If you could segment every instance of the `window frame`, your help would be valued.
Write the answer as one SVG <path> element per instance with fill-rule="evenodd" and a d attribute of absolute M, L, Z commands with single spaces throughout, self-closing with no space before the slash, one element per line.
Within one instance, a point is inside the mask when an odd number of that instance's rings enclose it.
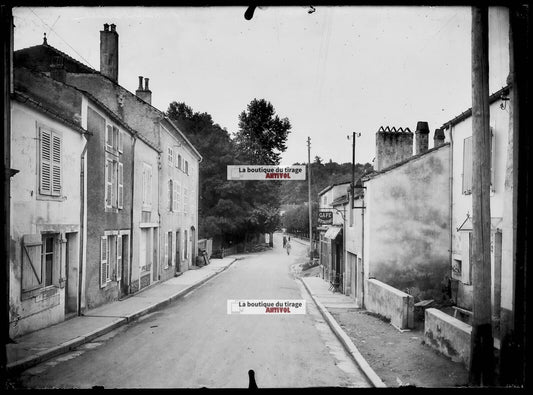
<path fill-rule="evenodd" d="M 42 198 L 55 199 L 62 198 L 63 188 L 63 133 L 53 128 L 37 123 L 37 134 L 38 146 L 37 153 L 38 171 L 37 184 L 38 196 Z M 43 159 L 43 153 L 44 149 L 43 145 L 44 139 L 43 135 L 49 135 L 48 150 L 49 159 Z M 49 185 L 47 189 L 43 185 L 43 173 L 45 162 L 48 166 L 49 170 L 48 183 Z M 59 144 L 58 151 L 56 156 L 54 140 L 58 138 Z M 57 178 L 59 186 L 55 187 L 55 181 Z M 57 157 L 57 161 L 53 159 Z"/>
<path fill-rule="evenodd" d="M 142 177 L 143 182 L 142 183 L 142 211 L 151 211 L 153 202 L 152 203 L 153 185 L 153 168 L 151 164 L 143 162 Z"/>
<path fill-rule="evenodd" d="M 101 289 L 107 287 L 112 282 L 120 282 L 122 275 L 122 262 L 124 258 L 122 254 L 123 246 L 123 236 L 129 236 L 130 234 L 129 230 L 124 231 L 116 230 L 111 231 L 105 231 L 103 236 L 100 237 L 100 272 L 99 277 L 100 283 L 99 285 Z M 103 253 L 103 247 L 105 243 L 105 260 Z M 105 266 L 105 280 L 104 277 L 104 264 Z"/>

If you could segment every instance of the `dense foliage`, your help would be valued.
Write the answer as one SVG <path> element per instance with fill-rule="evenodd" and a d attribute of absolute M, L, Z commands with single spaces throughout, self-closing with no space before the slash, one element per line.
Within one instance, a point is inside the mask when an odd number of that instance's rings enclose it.
<path fill-rule="evenodd" d="M 271 233 L 280 226 L 279 207 L 279 195 L 280 181 L 227 181 L 227 166 L 241 164 L 279 164 L 279 156 L 286 148 L 285 144 L 290 128 L 290 123 L 286 118 L 280 119 L 275 113 L 273 106 L 267 101 L 254 99 L 240 115 L 239 131 L 233 140 L 226 130 L 215 124 L 209 114 L 195 112 L 184 103 L 171 102 L 167 111 L 167 116 L 176 123 L 202 156 L 203 160 L 200 164 L 200 196 L 199 219 L 199 237 L 213 238 L 223 245 L 231 242 L 235 244 L 250 238 L 260 233 Z"/>

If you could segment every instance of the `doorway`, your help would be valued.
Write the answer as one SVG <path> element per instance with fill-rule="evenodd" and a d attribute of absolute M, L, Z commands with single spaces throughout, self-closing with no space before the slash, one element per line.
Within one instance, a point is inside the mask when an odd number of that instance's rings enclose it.
<path fill-rule="evenodd" d="M 176 244 L 175 255 L 175 260 L 176 264 L 175 265 L 175 269 L 176 273 L 180 273 L 181 271 L 181 234 L 179 229 L 177 232 L 176 230 L 176 239 L 175 246 Z"/>
<path fill-rule="evenodd" d="M 152 245 L 152 251 L 153 273 L 153 281 L 158 281 L 160 277 L 159 273 L 158 256 L 158 239 L 159 241 L 158 232 L 158 228 L 154 227 L 153 229 L 152 227 L 152 238 L 153 236 Z"/>
<path fill-rule="evenodd" d="M 120 281 L 119 294 L 119 298 L 125 297 L 128 293 L 129 283 L 129 269 L 130 271 L 129 264 L 129 235 L 121 235 L 122 245 L 121 251 L 122 255 L 121 263 L 121 275 L 119 281 Z"/>
<path fill-rule="evenodd" d="M 79 263 L 78 244 L 78 233 L 66 233 L 65 264 L 65 315 L 72 315 L 77 313 L 78 301 L 78 272 L 79 268 L 78 261 Z"/>

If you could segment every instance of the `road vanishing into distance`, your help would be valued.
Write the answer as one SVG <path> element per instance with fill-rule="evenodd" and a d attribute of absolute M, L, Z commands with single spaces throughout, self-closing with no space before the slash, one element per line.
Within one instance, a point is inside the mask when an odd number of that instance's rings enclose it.
<path fill-rule="evenodd" d="M 308 247 L 293 241 L 291 255 L 287 255 L 281 244 L 281 235 L 275 234 L 273 249 L 263 252 L 237 255 L 239 259 L 226 270 L 163 309 L 142 317 L 136 321 L 121 327 L 74 350 L 22 372 L 19 383 L 25 388 L 90 388 L 98 385 L 107 388 L 248 388 L 248 370 L 254 369 L 257 386 L 261 388 L 346 387 L 372 387 L 366 377 L 345 351 L 322 317 L 300 281 L 295 277 L 292 268 L 296 262 L 303 262 Z M 259 299 L 306 300 L 307 312 L 303 315 L 243 315 L 227 313 L 227 301 L 231 299 Z"/>

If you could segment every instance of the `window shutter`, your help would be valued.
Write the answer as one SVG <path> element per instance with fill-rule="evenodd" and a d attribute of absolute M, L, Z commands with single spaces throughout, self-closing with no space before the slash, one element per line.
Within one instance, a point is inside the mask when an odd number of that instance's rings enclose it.
<path fill-rule="evenodd" d="M 180 194 L 181 190 L 181 186 L 178 182 L 176 185 L 177 194 L 177 198 L 176 203 L 177 203 L 176 207 L 176 211 L 178 212 L 181 211 L 180 208 L 181 202 L 181 198 Z"/>
<path fill-rule="evenodd" d="M 175 162 L 174 164 L 176 168 L 179 168 L 179 160 L 180 156 L 176 151 L 174 158 L 174 162 Z"/>
<path fill-rule="evenodd" d="M 118 148 L 120 153 L 123 153 L 123 132 L 121 131 L 119 131 L 119 146 Z"/>
<path fill-rule="evenodd" d="M 142 200 L 143 206 L 146 202 L 146 168 L 143 164 L 142 175 Z"/>
<path fill-rule="evenodd" d="M 171 260 L 171 265 L 175 265 L 176 263 L 176 252 L 177 236 L 176 239 L 172 244 L 172 248 L 171 251 L 170 251 L 172 255 Z M 170 240 L 173 241 L 173 236 L 172 232 L 169 233 L 170 237 Z"/>
<path fill-rule="evenodd" d="M 111 125 L 107 125 L 106 132 L 106 145 L 111 148 L 112 148 L 113 144 L 113 129 Z"/>
<path fill-rule="evenodd" d="M 164 267 L 167 268 L 168 266 L 168 237 L 165 237 L 165 244 L 164 248 L 165 252 L 164 259 Z"/>
<path fill-rule="evenodd" d="M 110 162 L 111 176 L 112 176 L 111 183 L 111 203 L 112 207 L 117 207 L 118 205 L 118 181 L 118 169 L 117 162 L 113 160 Z"/>
<path fill-rule="evenodd" d="M 172 199 L 171 195 L 172 185 L 172 181 L 170 178 L 167 183 L 167 207 L 169 211 L 172 211 Z"/>
<path fill-rule="evenodd" d="M 51 194 L 52 188 L 52 166 L 51 149 L 52 139 L 51 132 L 41 129 L 40 132 L 40 194 Z"/>
<path fill-rule="evenodd" d="M 108 274 L 107 272 L 108 266 L 108 255 L 107 236 L 102 236 L 101 239 L 101 251 L 100 274 L 100 287 L 102 288 L 106 286 Z"/>
<path fill-rule="evenodd" d="M 118 163 L 118 208 L 121 209 L 123 208 L 123 163 Z"/>
<path fill-rule="evenodd" d="M 61 196 L 61 159 L 62 143 L 61 136 L 55 133 L 52 133 L 52 196 Z"/>
<path fill-rule="evenodd" d="M 491 133 L 491 152 L 490 161 L 491 181 L 490 188 L 492 192 L 495 192 L 495 164 L 494 166 L 495 160 L 495 135 L 493 131 L 493 130 L 492 126 L 490 129 Z"/>
<path fill-rule="evenodd" d="M 22 239 L 22 276 L 21 280 L 22 286 L 22 292 L 33 290 L 42 286 L 42 262 L 41 258 L 42 244 L 42 240 L 40 235 L 24 235 Z"/>
<path fill-rule="evenodd" d="M 122 235 L 118 235 L 117 238 L 117 253 L 116 266 L 117 264 L 116 271 L 116 280 L 119 281 L 121 280 L 122 272 Z"/>
<path fill-rule="evenodd" d="M 181 155 L 178 155 L 178 167 L 181 171 L 182 165 L 182 160 Z"/>
<path fill-rule="evenodd" d="M 470 194 L 472 186 L 472 137 L 467 137 L 469 138 L 464 139 L 463 156 L 463 194 Z"/>
<path fill-rule="evenodd" d="M 149 176 L 148 177 L 148 187 L 147 189 L 148 191 L 147 202 L 150 206 L 152 202 L 152 168 L 150 167 L 148 171 Z"/>
<path fill-rule="evenodd" d="M 105 207 L 111 207 L 112 205 L 112 161 L 106 159 L 105 166 Z"/>
<path fill-rule="evenodd" d="M 121 132 L 118 128 L 114 128 L 117 129 L 118 147 L 117 147 L 119 152 L 122 153 L 123 151 L 123 135 L 122 130 Z"/>
<path fill-rule="evenodd" d="M 168 165 L 171 166 L 174 164 L 173 154 L 173 150 L 170 146 L 168 149 Z"/>
<path fill-rule="evenodd" d="M 113 150 L 118 150 L 118 128 L 114 126 L 112 126 L 112 134 L 113 138 L 112 145 Z"/>
<path fill-rule="evenodd" d="M 174 183 L 173 199 L 173 203 L 174 211 L 178 212 L 178 187 L 177 183 Z"/>

